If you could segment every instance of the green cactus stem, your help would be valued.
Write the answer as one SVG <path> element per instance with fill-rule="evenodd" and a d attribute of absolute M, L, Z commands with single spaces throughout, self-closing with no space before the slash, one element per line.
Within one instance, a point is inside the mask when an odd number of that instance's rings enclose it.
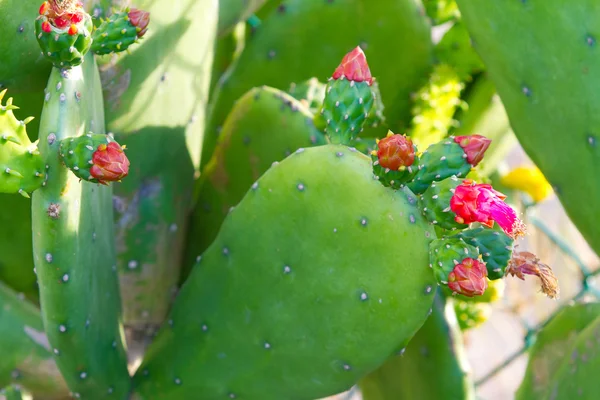
<path fill-rule="evenodd" d="M 99 76 L 93 54 L 89 53 L 82 65 L 68 69 L 54 69 L 49 79 L 41 122 L 39 149 L 46 166 L 47 179 L 43 187 L 35 191 L 32 197 L 32 218 L 34 258 L 39 283 L 42 315 L 49 344 L 62 375 L 76 398 L 124 398 L 129 390 L 129 380 L 120 319 L 120 303 L 112 225 L 112 188 L 80 180 L 65 167 L 59 157 L 60 141 L 69 137 L 78 137 L 91 130 L 104 134 L 104 120 Z"/>
<path fill-rule="evenodd" d="M 132 45 L 145 35 L 150 21 L 150 14 L 142 10 L 129 8 L 121 12 L 115 13 L 101 23 L 94 31 L 92 35 L 93 41 L 91 47 L 91 51 L 100 55 L 125 51 Z"/>
<path fill-rule="evenodd" d="M 381 364 L 396 351 L 400 350 L 423 324 L 433 302 L 435 281 L 428 266 L 428 245 L 433 235 L 432 227 L 419 216 L 414 195 L 408 191 L 392 191 L 373 180 L 371 162 L 367 156 L 340 145 L 327 145 L 299 150 L 266 172 L 225 220 L 217 238 L 202 256 L 179 294 L 167 323 L 155 339 L 134 379 L 136 393 L 143 399 L 189 399 L 200 393 L 207 398 L 287 399 L 292 398 L 313 399 L 341 392 Z M 320 251 L 324 244 L 337 251 Z M 393 244 L 386 238 L 403 238 Z"/>
<path fill-rule="evenodd" d="M 2 353 L 0 360 L 0 387 L 17 384 L 25 388 L 37 398 L 44 400 L 57 400 L 64 399 L 69 392 L 53 358 L 52 351 L 45 333 L 39 310 L 1 282 L 0 285 L 0 346 Z"/>
<path fill-rule="evenodd" d="M 27 198 L 30 193 L 42 186 L 45 178 L 43 161 L 40 155 L 36 144 L 31 142 L 26 131 L 26 126 L 34 117 L 30 117 L 22 121 L 18 121 L 12 111 L 19 108 L 12 104 L 12 98 L 8 99 L 4 106 L 2 102 L 7 90 L 0 91 L 0 193 L 18 193 Z"/>
<path fill-rule="evenodd" d="M 79 66 L 83 61 L 92 44 L 92 35 L 93 25 L 91 17 L 84 11 L 80 1 L 70 0 L 65 1 L 57 0 L 50 0 L 42 3 L 39 9 L 39 15 L 35 21 L 35 34 L 42 51 L 42 55 L 52 62 L 56 68 Z"/>

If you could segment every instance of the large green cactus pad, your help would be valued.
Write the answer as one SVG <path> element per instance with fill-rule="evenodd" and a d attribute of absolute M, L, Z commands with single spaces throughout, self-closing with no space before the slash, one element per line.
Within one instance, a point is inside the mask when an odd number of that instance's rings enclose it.
<path fill-rule="evenodd" d="M 411 102 L 410 94 L 417 89 L 427 77 L 433 56 L 429 23 L 416 0 L 338 0 L 334 1 L 312 0 L 286 0 L 271 11 L 249 39 L 234 71 L 220 86 L 220 92 L 214 102 L 203 148 L 203 163 L 207 162 L 214 149 L 218 133 L 234 101 L 254 86 L 267 85 L 286 91 L 292 82 L 300 82 L 315 77 L 323 81 L 332 74 L 339 62 L 347 52 L 360 45 L 366 53 L 371 68 L 379 82 L 383 102 L 386 106 L 385 115 L 390 128 L 397 131 L 408 122 Z M 391 41 L 390 37 L 411 39 Z M 373 131 L 379 136 L 385 135 L 384 131 Z"/>
<path fill-rule="evenodd" d="M 600 253 L 600 226 L 597 222 L 599 216 L 600 188 L 598 181 L 600 174 L 600 144 L 599 135 L 600 115 L 597 111 L 600 105 L 597 88 L 600 84 L 600 53 L 598 44 L 599 34 L 597 22 L 600 18 L 600 8 L 595 0 L 583 0 L 567 3 L 561 0 L 497 1 L 478 2 L 466 0 L 457 0 L 464 21 L 506 108 L 514 132 L 525 150 L 552 185 L 570 217 L 595 251 Z"/>
<path fill-rule="evenodd" d="M 312 116 L 303 105 L 290 96 L 279 90 L 267 87 L 253 89 L 239 99 L 225 123 L 221 137 L 211 161 L 206 167 L 199 183 L 197 203 L 192 217 L 185 266 L 187 275 L 197 256 L 201 255 L 215 239 L 222 223 L 231 207 L 236 206 L 253 184 L 274 162 L 282 160 L 299 148 L 325 144 L 324 135 L 313 126 Z"/>
<path fill-rule="evenodd" d="M 433 301 L 435 284 L 428 262 L 428 245 L 434 233 L 418 212 L 414 195 L 408 191 L 392 191 L 373 179 L 369 157 L 343 146 L 327 145 L 298 151 L 265 173 L 226 219 L 215 241 L 204 254 L 181 291 L 166 325 L 154 341 L 134 380 L 139 397 L 146 399 L 190 399 L 200 394 L 207 399 L 232 398 L 263 399 L 314 399 L 343 391 L 403 347 L 425 321 Z"/>
<path fill-rule="evenodd" d="M 385 364 L 362 380 L 359 385 L 363 396 L 363 400 L 383 400 L 450 399 L 473 400 L 475 396 L 471 372 L 468 363 L 452 302 L 446 302 L 439 291 L 434 304 L 432 314 L 410 342 L 406 348 L 388 360 Z"/>

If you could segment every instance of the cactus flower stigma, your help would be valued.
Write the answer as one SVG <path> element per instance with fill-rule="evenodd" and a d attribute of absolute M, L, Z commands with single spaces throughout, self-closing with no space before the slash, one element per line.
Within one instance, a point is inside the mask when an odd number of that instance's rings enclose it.
<path fill-rule="evenodd" d="M 415 152 L 411 139 L 399 134 L 394 134 L 390 131 L 385 139 L 377 140 L 378 149 L 376 153 L 378 160 L 380 166 L 390 170 L 397 171 L 402 170 L 412 165 L 415 160 Z"/>
<path fill-rule="evenodd" d="M 130 20 L 131 24 L 137 28 L 137 37 L 140 38 L 145 34 L 148 28 L 149 23 L 150 19 L 150 13 L 145 11 L 133 8 L 129 11 L 128 16 Z"/>
<path fill-rule="evenodd" d="M 522 252 L 515 252 L 508 264 L 505 275 L 516 276 L 522 280 L 525 280 L 525 275 L 529 275 L 538 276 L 541 281 L 541 291 L 550 298 L 555 299 L 559 297 L 559 290 L 558 281 L 552 270 L 548 265 L 541 263 L 539 258 L 532 253 L 524 251 Z"/>
<path fill-rule="evenodd" d="M 482 261 L 471 258 L 466 258 L 460 263 L 455 265 L 454 269 L 450 273 L 448 277 L 448 287 L 454 292 L 469 297 L 480 296 L 484 294 L 488 286 L 487 279 L 487 270 L 484 262 Z"/>
<path fill-rule="evenodd" d="M 122 147 L 117 142 L 111 142 L 107 144 L 100 144 L 95 152 L 93 153 L 92 160 L 93 165 L 90 169 L 90 173 L 92 177 L 97 179 L 99 183 L 107 185 L 107 182 L 119 181 L 128 175 L 130 163 L 124 152 Z"/>
<path fill-rule="evenodd" d="M 486 151 L 489 147 L 491 143 L 491 139 L 486 138 L 485 136 L 479 135 L 472 135 L 468 136 L 458 136 L 454 138 L 454 141 L 464 150 L 468 163 L 473 166 L 477 166 L 483 158 Z"/>
<path fill-rule="evenodd" d="M 470 180 L 464 180 L 455 190 L 450 202 L 450 209 L 456 214 L 455 221 L 461 224 L 469 224 L 474 222 L 478 222 L 491 228 L 495 221 L 508 236 L 514 239 L 525 235 L 525 224 L 518 218 L 514 209 L 504 202 L 505 195 L 493 189 L 491 185 L 485 184 L 477 184 Z"/>
<path fill-rule="evenodd" d="M 344 77 L 350 81 L 359 82 L 366 82 L 370 86 L 374 82 L 364 53 L 361 48 L 358 46 L 346 55 L 345 55 L 340 64 L 334 72 L 332 76 L 333 80 L 337 80 Z"/>

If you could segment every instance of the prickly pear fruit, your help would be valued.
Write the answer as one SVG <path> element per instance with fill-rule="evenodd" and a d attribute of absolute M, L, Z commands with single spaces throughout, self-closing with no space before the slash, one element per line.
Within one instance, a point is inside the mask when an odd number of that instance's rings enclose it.
<path fill-rule="evenodd" d="M 406 182 L 410 181 L 416 172 L 416 168 L 412 167 L 417 157 L 415 154 L 417 149 L 413 144 L 410 138 L 399 134 L 394 134 L 390 130 L 386 138 L 376 141 L 377 150 L 373 150 L 371 154 L 373 162 L 373 171 L 383 185 L 397 189 L 404 185 Z"/>
<path fill-rule="evenodd" d="M 225 220 L 217 238 L 202 256 L 175 301 L 169 320 L 152 344 L 134 379 L 135 390 L 141 399 L 191 399 L 200 393 L 206 398 L 288 399 L 292 398 L 313 399 L 341 392 L 380 365 L 412 337 L 425 321 L 433 301 L 435 281 L 427 264 L 429 243 L 434 234 L 432 228 L 418 213 L 415 196 L 407 190 L 392 191 L 373 179 L 370 158 L 341 145 L 325 145 L 298 151 L 273 167 L 262 176 Z M 325 244 L 340 251 L 327 252 L 319 251 Z M 400 244 L 386 238 L 402 238 Z"/>
<path fill-rule="evenodd" d="M 280 90 L 267 87 L 254 88 L 239 99 L 226 121 L 212 160 L 206 166 L 199 182 L 197 203 L 192 216 L 186 259 L 184 266 L 184 278 L 187 276 L 197 257 L 203 253 L 215 239 L 222 223 L 232 207 L 236 206 L 257 179 L 275 162 L 279 162 L 299 148 L 325 144 L 325 137 L 312 125 L 312 115 L 302 104 Z"/>
<path fill-rule="evenodd" d="M 150 20 L 150 13 L 135 8 L 112 14 L 108 19 L 103 21 L 94 31 L 92 35 L 93 41 L 90 49 L 97 54 L 102 55 L 121 52 L 126 50 L 144 36 L 147 31 Z"/>
<path fill-rule="evenodd" d="M 460 95 L 465 85 L 451 66 L 443 64 L 435 66 L 428 83 L 415 94 L 415 104 L 411 110 L 413 115 L 412 126 L 409 135 L 419 148 L 425 148 L 445 138 L 455 123 L 453 117 L 458 107 L 461 103 Z"/>
<path fill-rule="evenodd" d="M 13 110 L 19 108 L 12 104 L 12 97 L 7 100 L 6 105 L 2 106 L 2 100 L 7 90 L 0 91 L 0 193 L 18 193 L 26 197 L 43 184 L 45 173 L 43 161 L 35 144 L 31 143 L 26 131 L 26 124 L 34 118 L 28 118 L 23 121 L 18 121 L 13 114 Z"/>
<path fill-rule="evenodd" d="M 460 299 L 453 299 L 454 303 L 454 308 L 459 326 L 462 331 L 465 331 L 480 326 L 488 320 L 492 312 L 490 304 L 482 302 L 471 302 Z M 482 297 L 484 296 L 477 296 L 474 298 Z"/>
<path fill-rule="evenodd" d="M 486 264 L 489 280 L 495 280 L 502 279 L 512 257 L 514 240 L 505 234 L 496 227 L 492 229 L 481 227 L 474 227 L 476 228 L 466 229 L 461 231 L 451 237 L 461 238 L 467 243 L 478 248 L 483 260 Z"/>
<path fill-rule="evenodd" d="M 60 141 L 60 157 L 67 167 L 78 177 L 86 181 L 108 185 L 108 182 L 112 182 L 119 181 L 128 175 L 130 163 L 121 146 L 107 135 L 90 133 L 79 137 L 66 138 Z"/>
<path fill-rule="evenodd" d="M 597 367 L 589 383 L 581 380 L 581 373 L 590 372 L 589 365 L 597 364 L 598 356 L 593 357 L 591 353 L 597 352 L 598 346 L 590 345 L 597 342 L 597 337 L 586 337 L 585 331 L 594 326 L 599 327 L 600 303 L 581 304 L 566 305 L 538 334 L 535 342 L 529 352 L 529 362 L 522 382 L 515 396 L 516 400 L 528 400 L 537 399 L 544 400 L 570 398 L 575 393 L 581 393 L 579 398 L 592 400 L 597 396 L 597 392 L 584 391 L 584 387 L 597 387 Z M 568 380 L 562 380 L 563 377 L 573 380 L 573 386 L 569 392 L 560 392 L 569 385 Z M 584 344 L 587 340 L 589 345 L 578 348 L 578 344 Z"/>
<path fill-rule="evenodd" d="M 374 96 L 371 88 L 373 80 L 365 55 L 359 46 L 344 56 L 341 63 L 334 72 L 327 85 L 326 94 L 323 105 L 320 111 L 315 117 L 315 125 L 325 131 L 333 144 L 347 144 L 359 134 L 374 104 Z"/>
<path fill-rule="evenodd" d="M 55 67 L 60 68 L 77 66 L 83 62 L 85 54 L 89 51 L 92 44 L 92 36 L 93 24 L 90 15 L 86 13 L 80 1 L 70 0 L 66 1 L 54 0 L 48 0 L 41 5 L 38 16 L 35 21 L 35 32 L 37 40 L 42 50 L 42 54 L 52 62 Z"/>
<path fill-rule="evenodd" d="M 487 271 L 478 251 L 475 247 L 468 244 L 462 239 L 449 238 L 435 239 L 430 246 L 430 265 L 433 269 L 435 277 L 442 288 L 447 289 L 452 293 L 460 294 L 468 297 L 481 296 L 487 288 Z"/>
<path fill-rule="evenodd" d="M 473 378 L 464 347 L 462 336 L 458 326 L 452 302 L 447 300 L 438 292 L 432 309 L 432 313 L 425 323 L 404 349 L 393 356 L 383 365 L 360 381 L 359 385 L 363 400 L 383 400 L 450 399 L 475 400 L 475 391 Z"/>
<path fill-rule="evenodd" d="M 424 216 L 433 224 L 445 229 L 450 230 L 462 229 L 467 228 L 467 223 L 456 221 L 456 216 L 452 211 L 450 207 L 450 203 L 456 189 L 463 181 L 453 176 L 440 182 L 433 182 L 429 188 L 419 197 L 419 204 Z"/>
<path fill-rule="evenodd" d="M 423 193 L 433 181 L 440 181 L 454 175 L 458 177 L 465 177 L 473 167 L 475 167 L 481 160 L 490 143 L 489 139 L 479 135 L 452 137 L 431 145 L 424 151 L 417 166 L 418 170 L 413 182 L 408 185 L 415 194 Z"/>

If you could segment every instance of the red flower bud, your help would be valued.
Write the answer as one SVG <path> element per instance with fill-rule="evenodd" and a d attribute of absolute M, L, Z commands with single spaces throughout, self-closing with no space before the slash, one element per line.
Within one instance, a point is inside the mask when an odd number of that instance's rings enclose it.
<path fill-rule="evenodd" d="M 356 48 L 344 56 L 341 63 L 331 77 L 336 80 L 344 77 L 350 81 L 361 82 L 365 81 L 370 85 L 372 85 L 373 79 L 364 53 L 360 47 L 356 47 Z"/>
<path fill-rule="evenodd" d="M 150 20 L 150 13 L 142 10 L 136 9 L 131 9 L 128 15 L 130 21 L 133 26 L 137 27 L 137 35 L 140 39 L 146 33 Z"/>
<path fill-rule="evenodd" d="M 377 156 L 379 161 L 379 165 L 390 170 L 397 171 L 404 167 L 410 166 L 414 163 L 415 155 L 413 144 L 410 138 L 399 134 L 392 134 L 383 139 L 378 141 L 378 145 Z"/>
<path fill-rule="evenodd" d="M 90 169 L 90 173 L 93 178 L 98 179 L 98 182 L 107 186 L 107 182 L 115 181 L 119 181 L 128 175 L 130 163 L 121 146 L 115 142 L 111 142 L 107 145 L 103 144 L 99 145 L 97 149 L 92 156 L 92 161 L 93 165 Z"/>
<path fill-rule="evenodd" d="M 466 155 L 468 163 L 473 166 L 477 166 L 483 158 L 486 151 L 490 145 L 491 140 L 481 135 L 472 135 L 468 136 L 458 136 L 453 139 L 463 149 Z"/>
<path fill-rule="evenodd" d="M 52 30 L 50 23 L 48 21 L 44 21 L 41 26 L 43 31 L 47 33 L 50 33 Z"/>
<path fill-rule="evenodd" d="M 484 262 L 470 258 L 466 258 L 460 263 L 456 265 L 448 277 L 448 287 L 454 292 L 469 297 L 480 296 L 485 292 L 488 286 L 487 279 L 487 270 Z"/>

